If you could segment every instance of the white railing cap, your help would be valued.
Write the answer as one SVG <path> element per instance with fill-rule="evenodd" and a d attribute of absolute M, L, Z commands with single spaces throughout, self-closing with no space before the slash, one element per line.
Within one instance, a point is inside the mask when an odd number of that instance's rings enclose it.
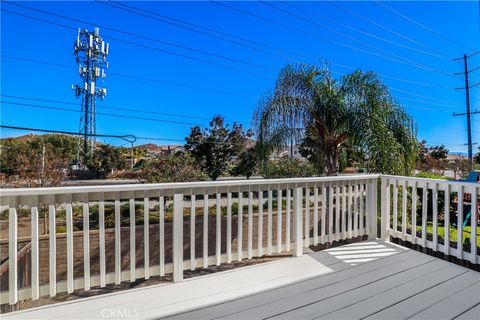
<path fill-rule="evenodd" d="M 84 193 L 107 192 L 137 191 L 150 190 L 195 189 L 204 188 L 253 185 L 252 186 L 302 183 L 321 182 L 352 181 L 376 179 L 380 176 L 377 174 L 358 174 L 354 175 L 344 175 L 320 177 L 297 178 L 275 179 L 232 180 L 212 181 L 187 182 L 173 183 L 135 184 L 112 185 L 106 186 L 101 185 L 97 186 L 75 186 L 59 187 L 37 188 L 16 188 L 0 189 L 0 197 L 40 195 L 57 194 L 75 194 Z"/>

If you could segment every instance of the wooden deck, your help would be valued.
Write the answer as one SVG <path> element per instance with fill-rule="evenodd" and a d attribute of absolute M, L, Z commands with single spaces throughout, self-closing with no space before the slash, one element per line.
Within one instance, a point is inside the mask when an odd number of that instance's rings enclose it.
<path fill-rule="evenodd" d="M 182 282 L 159 285 L 77 300 L 4 315 L 2 319 L 139 319 L 155 319 L 159 318 L 178 319 L 260 319 L 273 318 L 298 319 L 480 319 L 480 273 L 450 263 L 436 258 L 382 241 L 367 241 L 307 254 L 298 258 L 287 258 L 271 262 L 189 279 Z"/>

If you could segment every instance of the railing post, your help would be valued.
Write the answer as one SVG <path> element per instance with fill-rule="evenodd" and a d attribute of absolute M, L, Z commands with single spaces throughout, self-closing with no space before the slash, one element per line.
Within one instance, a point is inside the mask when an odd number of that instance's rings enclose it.
<path fill-rule="evenodd" d="M 367 185 L 367 206 L 366 210 L 368 223 L 368 228 L 367 232 L 369 240 L 375 240 L 378 234 L 377 229 L 377 178 L 371 180 Z"/>
<path fill-rule="evenodd" d="M 303 212 L 302 208 L 303 204 L 303 188 L 299 187 L 295 187 L 293 191 L 293 204 L 294 226 L 294 256 L 299 257 L 303 255 L 303 234 L 302 229 L 303 225 L 302 220 Z"/>
<path fill-rule="evenodd" d="M 173 205 L 173 282 L 179 282 L 183 280 L 183 194 L 179 194 L 175 193 L 173 201 L 174 201 Z"/>
<path fill-rule="evenodd" d="M 381 177 L 381 239 L 385 241 L 389 240 L 389 227 L 390 221 L 389 223 L 390 205 L 390 191 L 388 186 L 388 182 L 387 178 L 383 177 Z"/>

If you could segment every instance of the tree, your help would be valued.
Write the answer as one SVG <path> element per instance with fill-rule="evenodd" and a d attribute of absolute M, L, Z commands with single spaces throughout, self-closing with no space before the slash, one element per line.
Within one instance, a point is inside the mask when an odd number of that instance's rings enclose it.
<path fill-rule="evenodd" d="M 162 156 L 158 156 L 152 159 L 145 161 L 141 176 L 142 179 L 150 183 L 184 182 L 193 181 L 199 181 L 206 180 L 206 175 L 202 172 L 200 167 L 196 164 L 194 159 L 188 153 L 177 153 L 175 154 Z"/>
<path fill-rule="evenodd" d="M 419 144 L 419 148 L 417 168 L 418 169 L 425 172 L 433 172 L 443 174 L 443 170 L 445 170 L 447 166 L 446 158 L 449 151 L 444 145 L 437 146 L 433 146 L 427 147 L 427 140 L 422 140 Z"/>
<path fill-rule="evenodd" d="M 219 176 L 232 169 L 234 162 L 245 148 L 248 140 L 254 133 L 250 130 L 244 130 L 243 126 L 236 123 L 234 123 L 231 130 L 225 125 L 223 116 L 216 115 L 210 123 L 210 127 L 202 131 L 199 126 L 193 127 L 189 135 L 186 139 L 185 149 L 190 152 L 202 169 L 212 180 L 216 180 Z"/>
<path fill-rule="evenodd" d="M 277 160 L 270 160 L 266 161 L 262 175 L 266 178 L 270 179 L 275 178 L 283 178 L 306 177 L 311 176 L 315 174 L 315 169 L 311 163 L 288 157 L 284 157 Z"/>
<path fill-rule="evenodd" d="M 407 174 L 413 169 L 417 154 L 417 143 L 412 119 L 406 113 L 392 98 L 387 88 L 375 73 L 358 70 L 337 80 L 333 78 L 328 70 L 302 64 L 288 65 L 280 72 L 273 93 L 262 98 L 254 117 L 258 141 L 265 151 L 283 147 L 294 141 L 298 144 L 308 139 L 308 147 L 323 155 L 316 160 L 317 171 L 323 171 L 329 175 L 338 174 L 340 165 L 340 156 L 347 145 L 355 148 L 368 159 L 368 165 L 371 171 L 395 174 Z"/>
<path fill-rule="evenodd" d="M 69 162 L 75 158 L 76 143 L 77 139 L 69 136 L 56 134 L 47 134 L 45 135 L 30 135 L 13 138 L 2 139 L 0 153 L 0 171 L 6 176 L 3 182 L 7 183 L 9 176 L 15 176 L 15 186 L 17 185 L 30 187 L 53 186 L 59 185 L 64 178 Z"/>
<path fill-rule="evenodd" d="M 95 171 L 96 176 L 104 178 L 110 173 L 114 170 L 122 170 L 126 168 L 127 164 L 125 159 L 122 153 L 122 149 L 111 145 L 105 144 L 100 144 L 99 146 L 98 144 L 92 157 L 88 160 L 86 164 L 89 169 Z"/>
<path fill-rule="evenodd" d="M 465 157 L 461 157 L 449 163 L 449 167 L 454 173 L 454 177 L 455 181 L 457 178 L 457 174 L 459 175 L 460 179 L 463 178 L 466 173 L 469 172 L 469 163 L 467 158 Z"/>
<path fill-rule="evenodd" d="M 479 148 L 479 152 L 478 152 L 474 155 L 474 159 L 477 164 L 480 164 L 480 146 Z"/>
<path fill-rule="evenodd" d="M 69 161 L 65 155 L 57 154 L 51 145 L 43 146 L 41 151 L 37 149 L 24 149 L 17 153 L 15 157 L 17 165 L 16 174 L 17 172 L 19 178 L 17 182 L 19 185 L 31 188 L 32 187 L 51 187 L 60 185 L 64 178 Z"/>
<path fill-rule="evenodd" d="M 256 152 L 255 147 L 249 147 L 242 151 L 239 155 L 236 163 L 232 171 L 232 175 L 238 176 L 243 175 L 248 179 L 255 173 L 257 164 L 257 156 Z"/>
<path fill-rule="evenodd" d="M 57 156 L 68 161 L 75 159 L 76 155 L 76 148 L 77 138 L 58 134 L 47 134 L 43 135 L 30 135 L 13 138 L 0 139 L 0 171 L 8 176 L 19 174 L 19 170 L 25 173 L 25 170 L 21 169 L 17 158 L 20 154 L 24 155 L 31 151 L 32 155 L 41 154 L 43 151 L 43 147 L 52 152 L 54 156 Z"/>

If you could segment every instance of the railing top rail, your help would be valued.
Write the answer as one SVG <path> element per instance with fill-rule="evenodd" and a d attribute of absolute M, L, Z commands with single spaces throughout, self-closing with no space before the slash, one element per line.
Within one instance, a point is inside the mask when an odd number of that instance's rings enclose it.
<path fill-rule="evenodd" d="M 143 184 L 133 184 L 102 186 L 84 186 L 62 187 L 36 188 L 16 188 L 0 189 L 0 197 L 40 195 L 59 194 L 77 194 L 84 193 L 107 192 L 137 191 L 148 190 L 192 189 L 237 186 L 254 186 L 303 183 L 322 182 L 352 181 L 378 179 L 379 174 L 357 174 L 355 175 L 344 175 L 320 177 L 297 178 L 277 179 L 263 179 L 241 180 L 205 181 L 193 182 L 169 183 Z"/>
<path fill-rule="evenodd" d="M 438 179 L 424 178 L 405 176 L 383 175 L 378 176 L 381 178 L 386 178 L 395 179 L 401 181 L 416 181 L 429 183 L 448 184 L 458 186 L 462 186 L 471 188 L 480 187 L 480 184 L 478 183 L 466 181 L 452 180 Z"/>

